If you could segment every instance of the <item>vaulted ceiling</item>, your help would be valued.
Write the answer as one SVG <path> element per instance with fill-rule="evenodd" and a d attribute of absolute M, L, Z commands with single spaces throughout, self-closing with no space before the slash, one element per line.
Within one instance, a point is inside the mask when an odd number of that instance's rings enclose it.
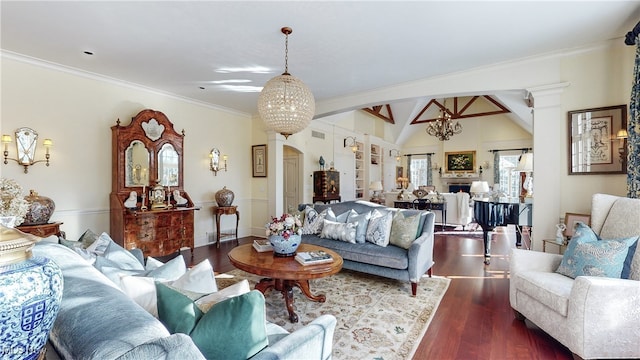
<path fill-rule="evenodd" d="M 387 89 L 390 95 L 396 85 L 490 65 L 624 37 L 640 17 L 640 2 L 635 1 L 221 1 L 0 1 L 2 57 L 25 60 L 144 87 L 204 104 L 247 114 L 255 114 L 258 93 L 266 81 L 284 70 L 284 37 L 279 29 L 285 25 L 294 28 L 289 40 L 289 72 L 304 81 L 314 93 L 318 107 L 326 113 L 368 107 L 379 116 L 386 116 L 402 129 L 397 132 L 399 140 L 408 133 L 412 123 L 427 122 L 444 98 L 422 97 L 389 101 L 373 107 L 363 95 L 370 91 Z M 530 113 L 521 91 L 481 94 L 477 101 L 488 101 L 500 109 L 508 109 L 512 119 L 530 131 Z M 448 94 L 447 107 L 455 112 L 453 94 Z M 467 116 L 460 103 L 461 116 Z M 340 108 L 332 105 L 339 98 Z"/>

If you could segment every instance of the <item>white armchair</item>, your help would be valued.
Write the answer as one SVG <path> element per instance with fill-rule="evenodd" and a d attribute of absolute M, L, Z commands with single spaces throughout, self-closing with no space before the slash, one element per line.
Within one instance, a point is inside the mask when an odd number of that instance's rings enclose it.
<path fill-rule="evenodd" d="M 636 251 L 632 264 L 630 279 L 622 279 L 587 276 L 578 276 L 575 280 L 555 272 L 562 259 L 561 255 L 526 250 L 512 249 L 510 264 L 510 303 L 517 317 L 522 320 L 527 318 L 561 343 L 574 353 L 574 357 L 589 359 L 594 358 L 640 358 L 640 251 Z M 597 194 L 592 197 L 591 228 L 604 239 L 627 237 L 640 235 L 640 200 L 601 194 Z"/>

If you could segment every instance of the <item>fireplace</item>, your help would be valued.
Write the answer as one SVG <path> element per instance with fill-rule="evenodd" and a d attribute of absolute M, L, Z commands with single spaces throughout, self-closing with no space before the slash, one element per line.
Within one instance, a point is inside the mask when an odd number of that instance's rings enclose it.
<path fill-rule="evenodd" d="M 451 193 L 456 193 L 461 191 L 464 192 L 469 193 L 470 191 L 471 184 L 449 184 L 448 188 L 448 192 Z"/>

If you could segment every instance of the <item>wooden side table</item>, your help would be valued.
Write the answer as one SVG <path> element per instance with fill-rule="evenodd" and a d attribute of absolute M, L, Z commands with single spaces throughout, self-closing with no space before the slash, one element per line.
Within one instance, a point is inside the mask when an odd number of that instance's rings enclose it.
<path fill-rule="evenodd" d="M 235 238 L 238 245 L 238 229 L 239 219 L 240 215 L 238 209 L 237 211 L 237 206 L 229 206 L 225 207 L 217 206 L 213 206 L 212 210 L 215 218 L 216 230 L 216 242 L 218 249 L 220 246 L 221 231 L 220 226 L 220 217 L 223 215 L 235 215 L 236 219 Z"/>
<path fill-rule="evenodd" d="M 64 237 L 66 235 L 60 230 L 60 226 L 64 222 L 55 222 L 51 223 L 37 225 L 33 225 L 17 226 L 17 229 L 25 233 L 28 233 L 40 237 L 44 238 L 48 237 L 52 235 L 56 235 L 60 237 Z"/>

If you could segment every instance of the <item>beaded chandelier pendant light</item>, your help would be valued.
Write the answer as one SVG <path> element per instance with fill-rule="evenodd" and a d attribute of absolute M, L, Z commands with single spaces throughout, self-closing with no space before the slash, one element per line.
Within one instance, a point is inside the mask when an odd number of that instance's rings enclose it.
<path fill-rule="evenodd" d="M 315 112 L 315 101 L 313 95 L 307 86 L 299 79 L 288 73 L 288 37 L 292 32 L 291 27 L 284 27 L 280 30 L 286 36 L 285 45 L 285 71 L 280 75 L 273 78 L 266 83 L 261 92 L 258 99 L 258 112 L 268 128 L 282 134 L 285 138 L 306 128 L 312 119 Z"/>
<path fill-rule="evenodd" d="M 437 137 L 441 141 L 445 141 L 450 139 L 450 137 L 456 134 L 460 134 L 462 131 L 462 127 L 457 120 L 454 124 L 449 113 L 446 109 L 446 98 L 444 104 L 444 109 L 440 108 L 440 114 L 439 118 L 432 122 L 428 124 L 426 130 L 427 134 Z"/>

